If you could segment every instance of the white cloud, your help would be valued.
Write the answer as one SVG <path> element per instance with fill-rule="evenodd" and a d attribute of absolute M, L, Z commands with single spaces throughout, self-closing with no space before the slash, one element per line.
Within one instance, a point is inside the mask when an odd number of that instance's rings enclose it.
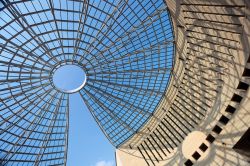
<path fill-rule="evenodd" d="M 112 161 L 101 161 L 97 162 L 95 166 L 114 166 L 114 162 Z"/>

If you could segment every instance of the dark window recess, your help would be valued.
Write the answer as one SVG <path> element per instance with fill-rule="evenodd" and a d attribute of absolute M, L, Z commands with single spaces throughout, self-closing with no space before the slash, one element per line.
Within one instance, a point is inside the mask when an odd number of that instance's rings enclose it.
<path fill-rule="evenodd" d="M 228 105 L 225 111 L 232 114 L 236 111 L 236 108 L 235 108 L 230 105 Z"/>
<path fill-rule="evenodd" d="M 196 160 L 198 160 L 201 156 L 197 151 L 191 156 Z"/>
<path fill-rule="evenodd" d="M 223 114 L 219 120 L 219 122 L 220 122 L 225 125 L 229 122 L 229 119 L 225 116 Z"/>
<path fill-rule="evenodd" d="M 245 69 L 242 75 L 242 76 L 249 77 L 250 75 L 250 69 L 246 68 Z"/>
<path fill-rule="evenodd" d="M 206 139 L 208 142 L 213 143 L 215 140 L 215 138 L 210 134 L 209 134 Z"/>
<path fill-rule="evenodd" d="M 208 148 L 209 147 L 205 144 L 203 142 L 199 148 L 201 151 L 205 152 Z"/>
<path fill-rule="evenodd" d="M 249 85 L 248 84 L 243 82 L 239 82 L 237 89 L 246 90 L 248 89 Z"/>
<path fill-rule="evenodd" d="M 240 103 L 242 99 L 242 97 L 236 94 L 234 94 L 231 100 L 232 101 Z"/>
<path fill-rule="evenodd" d="M 192 166 L 193 164 L 191 160 L 189 159 L 184 163 L 185 165 L 186 166 Z"/>
<path fill-rule="evenodd" d="M 248 162 L 250 162 L 250 128 L 248 128 L 248 129 L 240 139 L 234 146 L 233 149 L 238 153 L 245 157 Z"/>
<path fill-rule="evenodd" d="M 219 122 L 220 122 L 225 125 L 227 124 L 229 120 L 226 116 L 222 115 L 219 120 Z"/>
<path fill-rule="evenodd" d="M 222 130 L 222 128 L 217 125 L 216 124 L 212 131 L 218 134 L 220 134 L 220 133 Z"/>

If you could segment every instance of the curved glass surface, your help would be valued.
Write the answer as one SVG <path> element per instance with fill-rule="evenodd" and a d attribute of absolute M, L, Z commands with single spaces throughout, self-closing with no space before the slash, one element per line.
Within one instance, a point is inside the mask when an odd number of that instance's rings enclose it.
<path fill-rule="evenodd" d="M 173 65 L 174 44 L 172 27 L 168 11 L 163 0 L 48 0 L 31 0 L 17 1 L 2 0 L 0 10 L 0 107 L 0 124 L 1 128 L 0 143 L 0 157 L 3 164 L 47 165 L 60 165 L 66 163 L 68 123 L 68 94 L 53 87 L 51 73 L 57 68 L 64 65 L 78 65 L 86 72 L 87 81 L 82 89 L 78 91 L 96 121 L 104 133 L 113 145 L 118 147 L 137 132 L 147 121 L 156 109 L 167 87 Z"/>

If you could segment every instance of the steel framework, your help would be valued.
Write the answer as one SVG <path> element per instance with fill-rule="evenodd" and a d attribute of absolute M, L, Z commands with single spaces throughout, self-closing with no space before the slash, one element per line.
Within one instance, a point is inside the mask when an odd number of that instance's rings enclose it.
<path fill-rule="evenodd" d="M 102 130 L 113 145 L 118 147 L 136 133 L 153 114 L 167 87 L 173 66 L 174 40 L 170 17 L 166 5 L 163 0 L 138 0 L 134 1 L 124 0 L 46 0 L 42 1 L 36 0 L 2 0 L 0 8 L 0 126 L 0 157 L 2 165 L 42 165 L 66 165 L 69 121 L 69 94 L 56 89 L 52 81 L 53 73 L 58 67 L 68 64 L 78 65 L 84 70 L 87 76 L 87 81 L 84 87 L 78 92 Z"/>

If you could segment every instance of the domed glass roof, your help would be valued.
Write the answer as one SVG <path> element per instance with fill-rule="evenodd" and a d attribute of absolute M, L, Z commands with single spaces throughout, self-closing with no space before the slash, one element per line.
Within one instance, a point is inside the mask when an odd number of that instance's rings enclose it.
<path fill-rule="evenodd" d="M 46 165 L 66 164 L 66 158 L 68 137 L 69 93 L 56 88 L 53 83 L 53 74 L 60 67 L 66 65 L 75 65 L 81 67 L 86 75 L 86 84 L 73 93 L 79 93 L 94 118 L 104 133 L 113 145 L 118 147 L 135 134 L 152 116 L 165 92 L 169 81 L 173 65 L 174 43 L 172 27 L 168 10 L 163 0 L 42 0 L 1 0 L 0 5 L 0 117 L 1 134 L 0 139 L 0 157 L 3 165 L 7 164 Z"/>

